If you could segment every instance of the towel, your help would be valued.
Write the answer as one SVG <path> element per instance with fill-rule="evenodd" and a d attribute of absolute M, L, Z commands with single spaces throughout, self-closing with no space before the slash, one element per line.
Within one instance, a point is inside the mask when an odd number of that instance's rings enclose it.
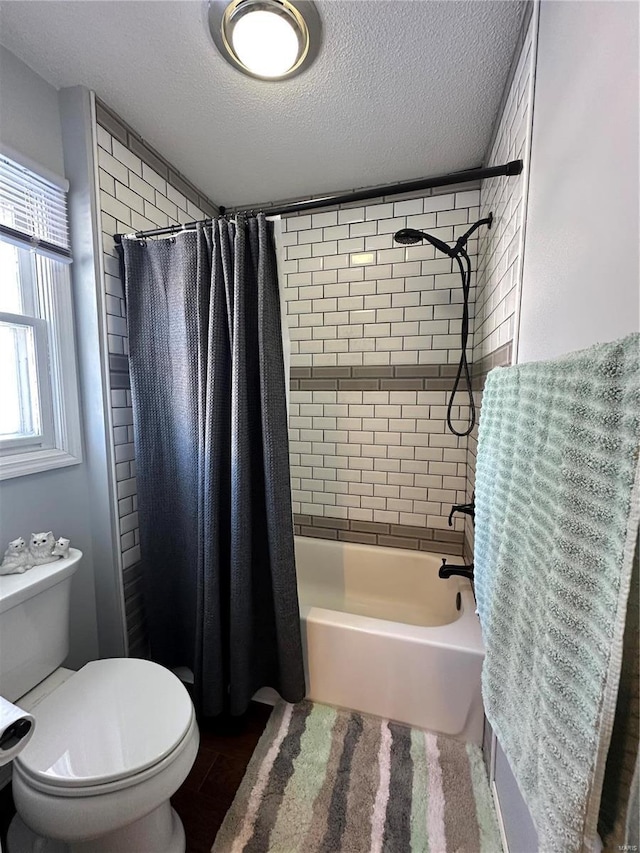
<path fill-rule="evenodd" d="M 590 851 L 594 843 L 605 762 L 613 723 L 622 654 L 622 642 L 633 555 L 640 517 L 640 479 L 638 471 L 638 447 L 640 440 L 640 334 L 616 342 L 596 346 L 558 360 L 495 369 L 487 376 L 480 419 L 476 485 L 475 581 L 478 608 L 486 650 L 481 684 L 486 714 L 502 746 L 537 829 L 541 853 Z"/>

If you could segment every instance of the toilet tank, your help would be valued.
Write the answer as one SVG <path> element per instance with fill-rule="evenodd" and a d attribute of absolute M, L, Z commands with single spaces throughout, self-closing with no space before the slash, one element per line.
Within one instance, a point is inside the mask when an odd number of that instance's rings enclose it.
<path fill-rule="evenodd" d="M 0 576 L 0 696 L 14 702 L 60 666 L 68 655 L 69 639 L 69 610 L 71 579 L 78 567 L 83 552 L 70 548 L 69 557 L 29 569 L 21 574 Z"/>

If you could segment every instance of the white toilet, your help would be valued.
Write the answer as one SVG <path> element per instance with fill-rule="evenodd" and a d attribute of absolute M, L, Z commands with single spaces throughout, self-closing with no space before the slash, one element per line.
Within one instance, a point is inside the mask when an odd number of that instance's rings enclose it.
<path fill-rule="evenodd" d="M 193 706 L 184 685 L 168 670 L 149 661 L 117 658 L 91 662 L 66 679 L 60 667 L 68 652 L 69 587 L 82 555 L 73 549 L 68 559 L 33 568 L 23 575 L 0 576 L 0 696 L 29 705 L 37 723 L 31 740 L 13 764 L 13 791 L 17 812 L 8 834 L 8 853 L 185 853 L 184 827 L 168 801 L 188 775 L 197 754 L 199 737 Z M 37 693 L 39 702 L 29 698 Z"/>

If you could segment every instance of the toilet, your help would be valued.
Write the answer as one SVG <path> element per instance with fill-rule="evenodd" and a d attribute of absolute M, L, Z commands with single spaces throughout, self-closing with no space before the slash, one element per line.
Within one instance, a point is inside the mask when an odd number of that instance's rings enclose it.
<path fill-rule="evenodd" d="M 81 552 L 72 550 L 68 559 L 39 566 L 20 575 L 0 576 L 0 695 L 29 707 L 36 721 L 34 736 L 13 763 L 13 793 L 17 813 L 10 827 L 7 842 L 10 853 L 185 853 L 185 831 L 169 800 L 188 775 L 198 751 L 199 736 L 194 709 L 185 687 L 172 672 L 148 660 L 117 658 L 92 661 L 73 674 L 60 668 L 68 652 L 69 590 L 72 576 L 80 564 Z"/>

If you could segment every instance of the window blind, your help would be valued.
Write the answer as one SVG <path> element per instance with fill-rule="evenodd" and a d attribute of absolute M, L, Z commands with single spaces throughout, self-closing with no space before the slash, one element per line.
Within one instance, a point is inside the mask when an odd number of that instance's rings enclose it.
<path fill-rule="evenodd" d="M 71 260 L 68 224 L 66 191 L 0 153 L 0 237 L 18 245 L 30 247 L 43 254 L 58 260 Z"/>

